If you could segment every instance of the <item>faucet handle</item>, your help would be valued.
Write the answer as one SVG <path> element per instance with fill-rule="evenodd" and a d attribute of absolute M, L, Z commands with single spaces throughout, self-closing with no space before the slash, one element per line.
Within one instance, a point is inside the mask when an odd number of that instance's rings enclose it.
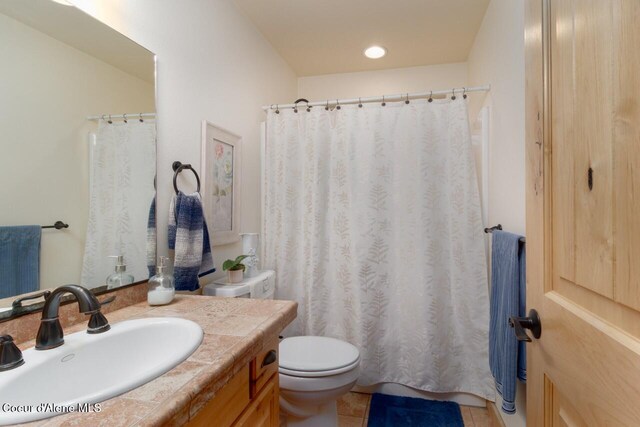
<path fill-rule="evenodd" d="M 100 306 L 103 307 L 115 301 L 116 297 L 116 295 L 112 295 L 112 296 L 98 302 L 102 305 Z"/>
<path fill-rule="evenodd" d="M 91 316 L 88 325 L 87 333 L 92 334 L 96 334 L 105 332 L 111 329 L 108 320 L 100 310 L 96 312 L 91 314 Z M 99 302 L 102 307 L 112 303 L 116 298 L 115 294 L 114 295 L 104 300 Z"/>
<path fill-rule="evenodd" d="M 91 315 L 90 319 L 88 323 L 87 333 L 92 334 L 97 334 L 101 333 L 106 332 L 110 329 L 110 325 L 106 317 L 99 310 Z"/>
<path fill-rule="evenodd" d="M 17 299 L 13 301 L 12 306 L 14 308 L 18 308 L 22 307 L 22 302 L 29 300 L 36 299 L 43 297 L 45 301 L 51 295 L 51 291 L 46 291 L 40 292 L 32 295 L 28 295 Z"/>
<path fill-rule="evenodd" d="M 0 372 L 10 370 L 20 366 L 24 364 L 24 360 L 22 356 L 22 353 L 19 348 L 15 345 L 13 338 L 9 335 L 0 335 Z"/>

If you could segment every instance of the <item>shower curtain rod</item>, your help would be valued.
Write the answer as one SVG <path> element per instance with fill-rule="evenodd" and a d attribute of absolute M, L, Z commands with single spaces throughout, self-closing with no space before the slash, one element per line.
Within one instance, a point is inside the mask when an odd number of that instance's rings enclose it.
<path fill-rule="evenodd" d="M 378 102 L 394 102 L 410 100 L 414 99 L 427 98 L 434 96 L 475 92 L 485 92 L 490 90 L 490 84 L 481 86 L 456 88 L 445 90 L 438 90 L 416 93 L 409 93 L 390 95 L 375 97 L 358 98 L 317 101 L 307 103 L 303 101 L 296 104 L 274 104 L 261 107 L 265 111 L 272 109 L 279 109 L 300 107 L 331 106 L 339 105 L 360 104 Z"/>
<path fill-rule="evenodd" d="M 154 113 L 126 113 L 124 114 L 108 114 L 89 116 L 85 119 L 90 120 L 100 120 L 101 118 L 108 119 L 125 119 L 125 115 L 127 119 L 151 118 L 155 118 L 156 114 Z"/>

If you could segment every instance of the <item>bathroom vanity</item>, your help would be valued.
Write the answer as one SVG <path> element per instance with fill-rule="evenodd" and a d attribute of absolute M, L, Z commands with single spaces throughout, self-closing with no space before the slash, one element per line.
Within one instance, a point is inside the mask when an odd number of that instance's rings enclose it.
<path fill-rule="evenodd" d="M 279 333 L 296 317 L 297 303 L 288 301 L 241 299 L 180 295 L 168 306 L 152 307 L 143 301 L 105 314 L 112 325 L 131 319 L 167 317 L 188 319 L 199 324 L 204 333 L 202 343 L 189 358 L 161 376 L 117 397 L 101 402 L 99 411 L 66 414 L 26 424 L 32 426 L 49 426 L 80 423 L 84 425 L 138 426 L 184 425 L 195 426 L 278 426 L 279 422 L 278 354 Z M 72 325 L 63 319 L 65 335 L 86 330 L 86 319 L 78 317 Z M 34 346 L 34 341 L 17 342 L 23 351 Z M 29 327 L 30 320 L 22 318 L 12 322 L 24 321 L 23 327 Z M 70 308 L 77 312 L 76 304 L 69 304 Z M 26 363 L 17 369 L 29 369 Z M 127 361 L 114 360 L 115 364 Z"/>
<path fill-rule="evenodd" d="M 275 427 L 279 425 L 279 404 L 278 371 L 278 336 L 266 343 L 256 357 L 252 359 L 248 366 L 244 366 L 238 373 L 234 375 L 206 406 L 189 421 L 188 426 L 204 427 L 213 425 L 220 426 L 256 427 L 260 426 L 269 427 Z"/>

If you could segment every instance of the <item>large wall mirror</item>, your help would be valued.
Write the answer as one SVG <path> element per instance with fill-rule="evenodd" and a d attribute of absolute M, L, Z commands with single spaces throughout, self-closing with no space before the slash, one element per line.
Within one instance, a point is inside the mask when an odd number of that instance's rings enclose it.
<path fill-rule="evenodd" d="M 155 109 L 155 55 L 111 28 L 61 0 L 0 0 L 0 148 L 3 156 L 0 176 L 0 320 L 19 314 L 28 308 L 12 309 L 12 304 L 17 298 L 66 284 L 78 284 L 100 291 L 146 280 L 149 276 L 148 266 L 155 263 L 155 217 L 156 132 Z M 35 309 L 42 298 L 21 303 Z"/>

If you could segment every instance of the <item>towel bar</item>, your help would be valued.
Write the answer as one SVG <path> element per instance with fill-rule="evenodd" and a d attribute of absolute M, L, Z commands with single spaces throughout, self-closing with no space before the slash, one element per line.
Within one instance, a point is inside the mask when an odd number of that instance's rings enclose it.
<path fill-rule="evenodd" d="M 65 228 L 69 228 L 69 225 L 65 223 L 62 221 L 57 221 L 53 224 L 55 225 L 44 226 L 40 227 L 43 229 L 47 229 L 54 228 L 58 230 Z"/>
<path fill-rule="evenodd" d="M 495 230 L 503 230 L 502 225 L 500 224 L 495 225 L 497 226 L 493 226 L 488 228 L 484 228 L 484 232 L 487 233 L 491 233 Z M 526 239 L 527 238 L 523 237 L 519 239 L 521 243 L 526 243 Z"/>

